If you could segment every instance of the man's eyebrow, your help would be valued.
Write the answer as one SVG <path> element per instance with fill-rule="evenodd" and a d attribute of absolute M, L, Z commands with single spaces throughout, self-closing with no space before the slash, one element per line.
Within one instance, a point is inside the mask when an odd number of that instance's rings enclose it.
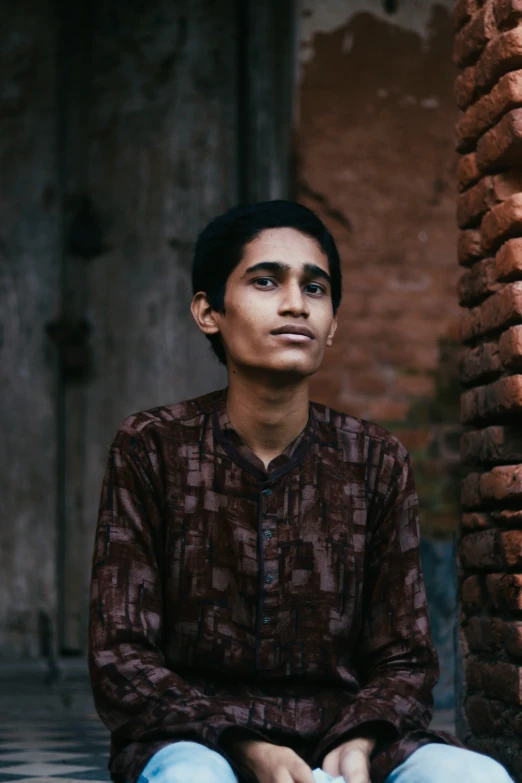
<path fill-rule="evenodd" d="M 242 277 L 243 278 L 254 272 L 261 271 L 265 271 L 275 273 L 288 272 L 291 268 L 291 266 L 281 261 L 262 261 L 247 268 Z M 305 263 L 302 268 L 307 277 L 316 277 L 324 279 L 331 284 L 331 276 L 324 270 L 315 264 Z"/>
<path fill-rule="evenodd" d="M 324 279 L 331 284 L 331 278 L 329 274 L 324 270 L 320 267 L 314 264 L 305 263 L 304 266 L 304 271 L 311 277 L 318 277 Z"/>
<path fill-rule="evenodd" d="M 242 277 L 244 277 L 253 272 L 258 271 L 267 271 L 275 273 L 288 271 L 291 267 L 281 261 L 262 261 L 247 268 Z"/>

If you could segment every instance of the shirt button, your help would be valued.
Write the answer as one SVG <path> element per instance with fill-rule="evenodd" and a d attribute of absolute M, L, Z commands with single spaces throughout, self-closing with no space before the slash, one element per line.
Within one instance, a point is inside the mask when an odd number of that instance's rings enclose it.
<path fill-rule="evenodd" d="M 270 617 L 264 617 L 263 620 L 263 624 L 266 625 L 270 623 Z"/>
<path fill-rule="evenodd" d="M 273 581 L 273 576 L 271 575 L 267 575 L 265 580 L 267 584 L 271 584 Z"/>
<path fill-rule="evenodd" d="M 266 540 L 270 540 L 272 536 L 272 533 L 270 529 L 264 531 L 264 536 Z"/>
<path fill-rule="evenodd" d="M 272 490 L 269 488 L 265 488 L 262 492 L 264 495 L 268 497 L 272 495 Z"/>

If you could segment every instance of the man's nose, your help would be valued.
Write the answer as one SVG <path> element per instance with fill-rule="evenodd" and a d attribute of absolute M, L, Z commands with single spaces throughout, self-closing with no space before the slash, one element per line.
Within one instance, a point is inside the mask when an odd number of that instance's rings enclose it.
<path fill-rule="evenodd" d="M 282 288 L 284 291 L 280 308 L 282 312 L 289 312 L 295 315 L 309 315 L 309 303 L 299 283 L 295 282 L 290 282 Z"/>

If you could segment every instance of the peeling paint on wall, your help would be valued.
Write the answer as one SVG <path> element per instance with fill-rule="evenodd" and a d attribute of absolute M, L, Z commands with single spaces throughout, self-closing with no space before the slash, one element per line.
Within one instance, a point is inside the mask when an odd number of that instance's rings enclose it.
<path fill-rule="evenodd" d="M 296 96 L 300 114 L 296 126 L 296 170 L 298 199 L 319 213 L 333 231 L 342 257 L 344 291 L 336 337 L 320 371 L 311 380 L 312 397 L 340 410 L 378 422 L 395 431 L 413 456 L 421 496 L 423 533 L 449 538 L 458 519 L 458 384 L 455 361 L 459 309 L 456 294 L 455 155 L 453 131 L 458 112 L 453 99 L 452 28 L 448 5 L 400 3 L 397 15 L 386 15 L 380 3 L 365 3 L 375 13 L 361 13 L 362 3 L 346 3 L 303 0 L 303 5 L 315 9 L 315 21 L 305 17 L 310 41 L 313 34 L 313 58 L 301 64 L 301 79 Z M 411 11 L 407 25 L 401 15 L 408 7 Z"/>
<path fill-rule="evenodd" d="M 315 48 L 314 39 L 317 33 L 331 33 L 346 26 L 349 21 L 358 14 L 365 13 L 400 29 L 416 33 L 428 47 L 430 42 L 432 13 L 435 6 L 440 6 L 451 11 L 453 0 L 440 0 L 433 2 L 426 0 L 398 0 L 396 11 L 392 13 L 386 10 L 384 0 L 300 0 L 299 7 L 299 66 L 313 59 Z M 353 36 L 348 32 L 343 41 L 343 50 L 349 52 L 353 44 Z M 299 80 L 301 75 L 301 68 L 299 68 Z"/>

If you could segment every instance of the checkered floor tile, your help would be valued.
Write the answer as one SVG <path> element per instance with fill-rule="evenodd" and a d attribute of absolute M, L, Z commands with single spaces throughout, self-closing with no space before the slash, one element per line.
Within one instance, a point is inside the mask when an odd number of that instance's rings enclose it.
<path fill-rule="evenodd" d="M 21 783 L 58 783 L 85 781 L 92 783 L 107 783 L 110 779 L 107 767 L 109 752 L 109 735 L 107 729 L 100 722 L 97 716 L 77 718 L 49 716 L 35 718 L 23 717 L 7 718 L 3 714 L 0 718 L 0 783 L 14 782 Z"/>

